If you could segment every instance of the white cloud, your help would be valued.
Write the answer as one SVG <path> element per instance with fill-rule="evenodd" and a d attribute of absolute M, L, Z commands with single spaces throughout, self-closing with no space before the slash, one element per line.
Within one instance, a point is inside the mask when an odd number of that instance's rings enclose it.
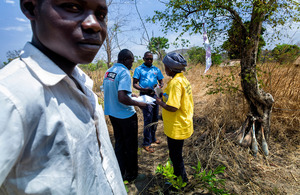
<path fill-rule="evenodd" d="M 16 20 L 22 22 L 26 22 L 26 20 L 22 18 L 18 18 L 17 16 Z"/>
<path fill-rule="evenodd" d="M 15 4 L 15 1 L 13 0 L 5 0 L 5 3 L 10 4 Z"/>
<path fill-rule="evenodd" d="M 26 30 L 27 28 L 28 27 L 20 26 L 11 26 L 13 27 L 8 27 L 2 28 L 3 30 L 8 31 L 17 31 L 22 32 Z"/>

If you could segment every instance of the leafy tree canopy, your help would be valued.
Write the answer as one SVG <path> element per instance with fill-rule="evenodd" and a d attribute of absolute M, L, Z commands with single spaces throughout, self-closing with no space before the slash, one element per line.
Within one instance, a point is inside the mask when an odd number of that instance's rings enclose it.
<path fill-rule="evenodd" d="M 250 26 L 256 23 L 263 21 L 265 25 L 270 25 L 271 28 L 275 28 L 279 25 L 283 25 L 287 23 L 298 22 L 300 21 L 300 3 L 296 0 L 252 0 L 248 1 L 228 0 L 201 0 L 203 1 L 195 0 L 170 0 L 168 1 L 164 1 L 166 8 L 164 11 L 155 11 L 155 15 L 151 18 L 148 18 L 148 21 L 152 21 L 154 23 L 159 22 L 164 28 L 165 33 L 171 30 L 177 32 L 181 31 L 180 35 L 181 35 L 187 32 L 192 33 L 201 33 L 201 27 L 202 23 L 205 23 L 210 33 L 210 37 L 214 39 L 220 36 L 221 31 L 222 32 L 226 33 L 231 27 L 232 20 L 235 20 L 238 25 L 245 34 L 249 37 L 251 36 L 249 30 L 245 24 L 246 21 L 251 21 Z"/>
<path fill-rule="evenodd" d="M 158 55 L 159 59 L 162 59 L 165 52 L 164 53 L 164 49 L 168 49 L 169 48 L 168 39 L 164 37 L 152 37 L 150 40 L 149 44 L 148 45 L 148 49 L 152 52 Z"/>
<path fill-rule="evenodd" d="M 240 45 L 241 47 L 242 43 L 242 37 L 241 28 L 239 28 L 239 26 L 236 21 L 233 21 L 231 28 L 227 31 L 228 39 L 222 43 L 222 49 L 226 50 L 230 59 L 241 59 L 241 53 L 242 53 Z M 265 30 L 265 28 L 262 28 L 260 35 L 261 33 L 261 35 L 259 39 L 258 50 L 257 56 L 260 56 L 261 50 L 262 47 L 266 45 L 266 44 L 262 35 Z M 249 27 L 249 21 L 248 22 L 244 22 L 248 30 Z"/>
<path fill-rule="evenodd" d="M 227 32 L 231 27 L 234 20 L 240 30 L 241 40 L 240 48 L 241 50 L 241 83 L 245 97 L 249 105 L 249 115 L 262 120 L 254 122 L 259 127 L 263 127 L 266 140 L 269 138 L 270 126 L 270 118 L 274 100 L 273 96 L 259 87 L 257 76 L 256 62 L 257 62 L 258 47 L 263 27 L 267 28 L 267 25 L 275 30 L 277 26 L 286 25 L 291 27 L 292 23 L 300 21 L 300 4 L 299 0 L 248 0 L 246 1 L 234 0 L 170 0 L 165 2 L 166 9 L 163 11 L 156 11 L 155 15 L 148 20 L 154 22 L 159 22 L 166 32 L 170 31 L 181 32 L 179 36 L 187 32 L 192 33 L 201 33 L 202 29 L 202 23 L 205 23 L 212 42 L 217 39 L 226 40 Z M 247 128 L 251 129 L 251 123 L 248 123 L 248 116 L 245 121 L 247 124 Z M 252 147 L 255 156 L 257 152 L 257 147 Z M 264 150 L 266 156 L 269 150 Z M 278 36 L 281 33 L 276 31 Z M 277 38 L 273 35 L 272 39 Z M 254 144 L 257 143 L 252 140 Z"/>

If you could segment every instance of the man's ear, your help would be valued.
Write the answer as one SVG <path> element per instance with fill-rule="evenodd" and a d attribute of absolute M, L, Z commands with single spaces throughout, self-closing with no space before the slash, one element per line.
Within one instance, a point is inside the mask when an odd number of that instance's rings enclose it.
<path fill-rule="evenodd" d="M 20 0 L 20 6 L 23 13 L 29 20 L 34 20 L 36 17 L 37 5 L 37 1 L 39 0 Z"/>

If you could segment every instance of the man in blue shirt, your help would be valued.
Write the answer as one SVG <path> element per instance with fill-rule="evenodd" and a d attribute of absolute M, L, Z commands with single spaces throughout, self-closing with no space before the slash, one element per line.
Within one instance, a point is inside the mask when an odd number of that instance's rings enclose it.
<path fill-rule="evenodd" d="M 164 84 L 162 79 L 164 78 L 160 69 L 152 65 L 153 59 L 153 54 L 148 50 L 144 55 L 143 59 L 144 63 L 135 69 L 133 77 L 133 87 L 140 91 L 140 95 L 147 95 L 155 98 L 154 88 L 159 82 L 159 86 L 162 88 Z M 159 144 L 161 142 L 155 138 L 155 134 L 157 127 L 158 115 L 159 111 L 159 107 L 156 103 L 155 105 L 148 105 L 143 109 L 144 123 L 144 131 L 143 148 L 148 152 L 153 153 L 154 149 L 151 147 L 151 143 Z"/>
<path fill-rule="evenodd" d="M 118 55 L 118 62 L 114 64 L 111 68 L 106 71 L 103 82 L 104 98 L 104 114 L 109 116 L 111 122 L 113 127 L 115 140 L 115 151 L 122 175 L 124 180 L 131 181 L 135 180 L 138 175 L 138 159 L 137 155 L 138 147 L 138 124 L 137 115 L 134 106 L 138 106 L 142 109 L 146 107 L 147 104 L 142 102 L 138 102 L 131 99 L 132 94 L 131 79 L 129 70 L 131 69 L 134 57 L 131 51 L 127 49 L 122 49 Z M 146 175 L 141 175 L 140 179 Z"/>

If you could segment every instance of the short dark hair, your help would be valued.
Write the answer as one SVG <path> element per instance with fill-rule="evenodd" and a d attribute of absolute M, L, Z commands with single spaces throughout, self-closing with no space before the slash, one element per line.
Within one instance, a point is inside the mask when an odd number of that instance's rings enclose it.
<path fill-rule="evenodd" d="M 146 51 L 144 54 L 144 57 L 148 54 L 154 55 L 153 54 L 151 51 Z"/>
<path fill-rule="evenodd" d="M 118 60 L 119 64 L 120 62 L 124 62 L 125 59 L 133 57 L 133 53 L 129 50 L 128 49 L 124 49 L 120 51 L 118 55 Z"/>

